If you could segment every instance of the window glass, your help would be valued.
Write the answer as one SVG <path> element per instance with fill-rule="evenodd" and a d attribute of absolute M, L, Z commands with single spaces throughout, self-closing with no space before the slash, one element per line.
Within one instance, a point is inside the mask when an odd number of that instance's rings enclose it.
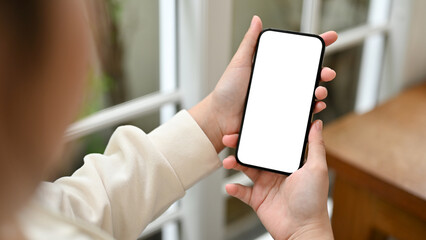
<path fill-rule="evenodd" d="M 130 0 L 126 1 L 108 0 L 106 2 L 110 19 L 108 38 L 104 41 L 110 41 L 112 46 L 105 65 L 99 74 L 90 74 L 87 86 L 86 96 L 79 118 L 83 118 L 106 108 L 159 90 L 159 10 L 158 1 L 144 0 Z M 83 157 L 89 153 L 103 153 L 112 133 L 117 126 L 113 126 L 94 133 L 68 144 L 64 158 L 71 159 L 72 166 L 63 171 L 70 174 L 83 163 Z M 154 111 L 146 115 L 128 121 L 119 125 L 131 124 L 149 132 L 160 124 L 159 111 Z"/>
<path fill-rule="evenodd" d="M 330 83 L 325 84 L 328 90 L 328 96 L 326 100 L 327 109 L 317 115 L 321 119 L 326 123 L 331 121 L 343 115 L 353 111 L 355 104 L 359 74 L 363 44 L 351 48 L 325 56 L 323 66 L 327 66 L 333 68 L 337 73 L 336 79 Z"/>
<path fill-rule="evenodd" d="M 344 30 L 348 28 L 358 26 L 366 23 L 368 12 L 369 0 L 323 0 L 321 7 L 321 19 L 320 26 L 321 32 L 332 30 L 339 31 Z"/>
<path fill-rule="evenodd" d="M 258 15 L 262 20 L 264 28 L 275 28 L 287 30 L 292 30 L 296 31 L 300 30 L 302 6 L 303 1 L 297 0 L 264 0 L 260 1 L 256 0 L 233 0 L 233 16 L 232 47 L 233 52 L 236 51 L 248 28 L 253 15 Z"/>
<path fill-rule="evenodd" d="M 110 0 L 105 2 L 108 9 L 110 22 L 106 20 L 108 32 L 106 41 L 111 43 L 100 74 L 91 74 L 89 82 L 82 116 L 86 116 L 101 109 L 121 103 L 159 90 L 159 10 L 158 1 L 142 0 L 134 0 L 124 1 Z"/>

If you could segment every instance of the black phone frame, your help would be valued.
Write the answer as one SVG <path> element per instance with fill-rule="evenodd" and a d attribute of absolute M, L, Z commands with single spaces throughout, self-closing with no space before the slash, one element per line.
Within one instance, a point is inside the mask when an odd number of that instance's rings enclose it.
<path fill-rule="evenodd" d="M 307 33 L 299 32 L 269 28 L 263 30 L 259 35 L 256 45 L 255 52 L 252 65 L 251 73 L 246 95 L 244 107 L 237 144 L 235 153 L 235 157 L 238 163 L 243 166 L 272 172 L 286 175 L 289 176 L 294 172 L 285 172 L 277 170 L 248 164 L 244 163 L 239 159 L 238 155 L 238 151 L 240 142 L 241 134 L 244 122 L 250 89 L 257 56 L 258 48 L 261 37 L 265 32 L 272 31 L 284 33 L 293 34 L 316 38 L 320 40 L 322 44 L 321 54 L 320 56 L 314 90 L 312 95 L 312 99 L 305 135 L 304 142 L 302 150 L 301 157 L 298 169 L 299 169 L 304 165 L 307 148 L 308 138 L 313 118 L 313 112 L 315 105 L 315 90 L 319 85 L 321 77 L 321 73 L 324 55 L 326 46 L 324 41 L 322 37 L 318 35 Z"/>

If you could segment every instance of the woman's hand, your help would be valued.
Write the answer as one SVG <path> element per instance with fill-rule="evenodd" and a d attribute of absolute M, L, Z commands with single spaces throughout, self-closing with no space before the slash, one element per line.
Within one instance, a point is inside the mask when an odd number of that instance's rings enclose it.
<path fill-rule="evenodd" d="M 236 184 L 227 185 L 226 189 L 229 194 L 238 198 L 249 205 L 255 210 L 262 222 L 275 239 L 302 238 L 312 238 L 319 236 L 323 238 L 333 238 L 326 208 L 328 184 L 328 174 L 321 132 L 322 128 L 322 122 L 318 121 L 313 124 L 309 137 L 309 150 L 307 163 L 300 169 L 288 177 L 278 174 L 240 166 L 232 155 L 223 161 L 224 168 L 242 171 L 255 182 L 252 188 Z M 251 25 L 238 50 L 212 93 L 201 102 L 189 110 L 191 114 L 212 142 L 218 153 L 225 147 L 236 147 L 248 85 L 250 78 L 252 62 L 258 37 L 263 28 L 260 18 L 256 16 L 252 19 Z M 315 106 L 314 113 L 322 111 L 327 106 L 321 101 L 327 97 L 327 88 L 319 87 L 314 91 L 317 101 Z M 335 78 L 336 74 L 331 68 L 323 68 L 321 75 L 321 81 L 328 82 Z M 327 46 L 331 44 L 337 40 L 337 34 L 333 32 L 327 32 L 321 35 Z"/>
<path fill-rule="evenodd" d="M 251 72 L 252 65 L 252 61 L 258 37 L 262 29 L 262 24 L 259 17 L 254 16 L 249 29 L 244 38 L 239 48 L 222 76 L 213 92 L 201 102 L 189 110 L 190 113 L 206 134 L 219 153 L 224 147 L 221 140 L 224 135 L 235 134 L 240 130 L 240 127 L 244 104 Z M 326 105 L 321 101 L 327 97 L 327 89 L 321 86 L 316 89 L 315 94 L 318 101 L 315 106 L 314 112 L 317 113 L 325 109 Z M 336 74 L 331 68 L 323 68 L 321 75 L 321 80 L 325 82 L 331 81 L 335 78 Z M 336 32 L 328 32 L 321 35 L 327 46 L 333 43 L 337 38 Z"/>
<path fill-rule="evenodd" d="M 279 174 L 242 166 L 238 164 L 234 156 L 230 156 L 223 160 L 223 165 L 225 169 L 233 169 L 244 172 L 254 183 L 252 187 L 245 186 L 237 184 L 228 184 L 225 189 L 229 194 L 239 199 L 253 208 L 265 227 L 276 240 L 281 239 L 333 239 L 331 227 L 327 210 L 327 202 L 328 186 L 329 180 L 324 147 L 322 137 L 322 122 L 318 120 L 312 124 L 309 136 L 309 149 L 307 161 L 303 167 L 287 177 L 283 175 Z M 224 136 L 223 141 L 224 145 L 232 148 L 236 147 L 238 134 Z"/>

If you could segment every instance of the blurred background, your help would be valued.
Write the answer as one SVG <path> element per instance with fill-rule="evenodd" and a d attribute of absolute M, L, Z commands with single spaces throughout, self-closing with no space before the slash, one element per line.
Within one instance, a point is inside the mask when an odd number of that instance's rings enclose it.
<path fill-rule="evenodd" d="M 148 132 L 167 120 L 180 109 L 191 107 L 211 91 L 238 47 L 250 23 L 252 16 L 256 14 L 262 18 L 265 28 L 275 28 L 315 33 L 331 30 L 337 31 L 340 37 L 336 44 L 327 49 L 324 65 L 336 69 L 337 79 L 328 85 L 327 110 L 317 116 L 328 124 L 351 112 L 364 113 L 401 92 L 405 88 L 415 85 L 426 79 L 426 27 L 426 2 L 421 0 L 106 0 L 111 21 L 108 25 L 111 47 L 108 60 L 101 74 L 91 78 L 81 119 L 70 127 L 67 133 L 68 146 L 65 158 L 73 164 L 62 170 L 64 174 L 69 174 L 82 165 L 83 155 L 103 152 L 111 134 L 118 125 L 132 124 Z M 224 190 L 224 184 L 231 182 L 251 183 L 248 179 L 236 172 L 220 170 L 189 191 L 185 198 L 174 205 L 142 233 L 141 239 L 189 240 L 212 239 L 270 239 L 252 210 L 239 201 L 227 196 Z M 329 205 L 330 214 L 333 209 L 332 189 L 331 187 Z M 233 152 L 225 150 L 222 156 Z M 335 181 L 331 173 L 331 185 Z"/>

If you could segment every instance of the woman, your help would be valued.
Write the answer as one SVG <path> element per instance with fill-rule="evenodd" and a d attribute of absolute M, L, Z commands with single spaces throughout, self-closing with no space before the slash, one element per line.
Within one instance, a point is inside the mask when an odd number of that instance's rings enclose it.
<path fill-rule="evenodd" d="M 88 14 L 83 1 L 7 1 L 1 3 L 0 14 L 0 111 L 0 239 L 135 239 L 149 222 L 159 215 L 171 204 L 184 195 L 186 189 L 221 165 L 217 155 L 224 147 L 235 147 L 251 68 L 251 62 L 257 38 L 262 28 L 260 19 L 255 17 L 237 52 L 212 93 L 188 111 L 183 110 L 170 121 L 148 134 L 132 126 L 119 127 L 113 134 L 104 154 L 93 154 L 86 156 L 84 165 L 70 177 L 64 177 L 52 183 L 41 183 L 60 163 L 56 161 L 63 148 L 62 140 L 66 127 L 73 121 L 79 108 L 94 51 L 92 36 L 87 19 Z M 309 150 L 307 164 L 288 178 L 280 175 L 239 166 L 232 155 L 223 161 L 223 167 L 242 171 L 255 182 L 253 188 L 233 184 L 226 186 L 227 192 L 248 204 L 255 210 L 262 222 L 275 239 L 293 239 L 333 238 L 326 208 L 328 185 L 328 175 L 321 135 L 322 123 L 317 120 L 312 126 L 309 138 Z M 317 100 L 315 113 L 322 111 L 326 107 L 322 101 L 327 95 L 326 88 L 318 87 L 315 92 Z M 321 74 L 322 81 L 331 81 L 335 76 L 335 71 L 325 67 Z M 328 46 L 338 38 L 335 32 L 327 32 L 322 36 Z"/>

